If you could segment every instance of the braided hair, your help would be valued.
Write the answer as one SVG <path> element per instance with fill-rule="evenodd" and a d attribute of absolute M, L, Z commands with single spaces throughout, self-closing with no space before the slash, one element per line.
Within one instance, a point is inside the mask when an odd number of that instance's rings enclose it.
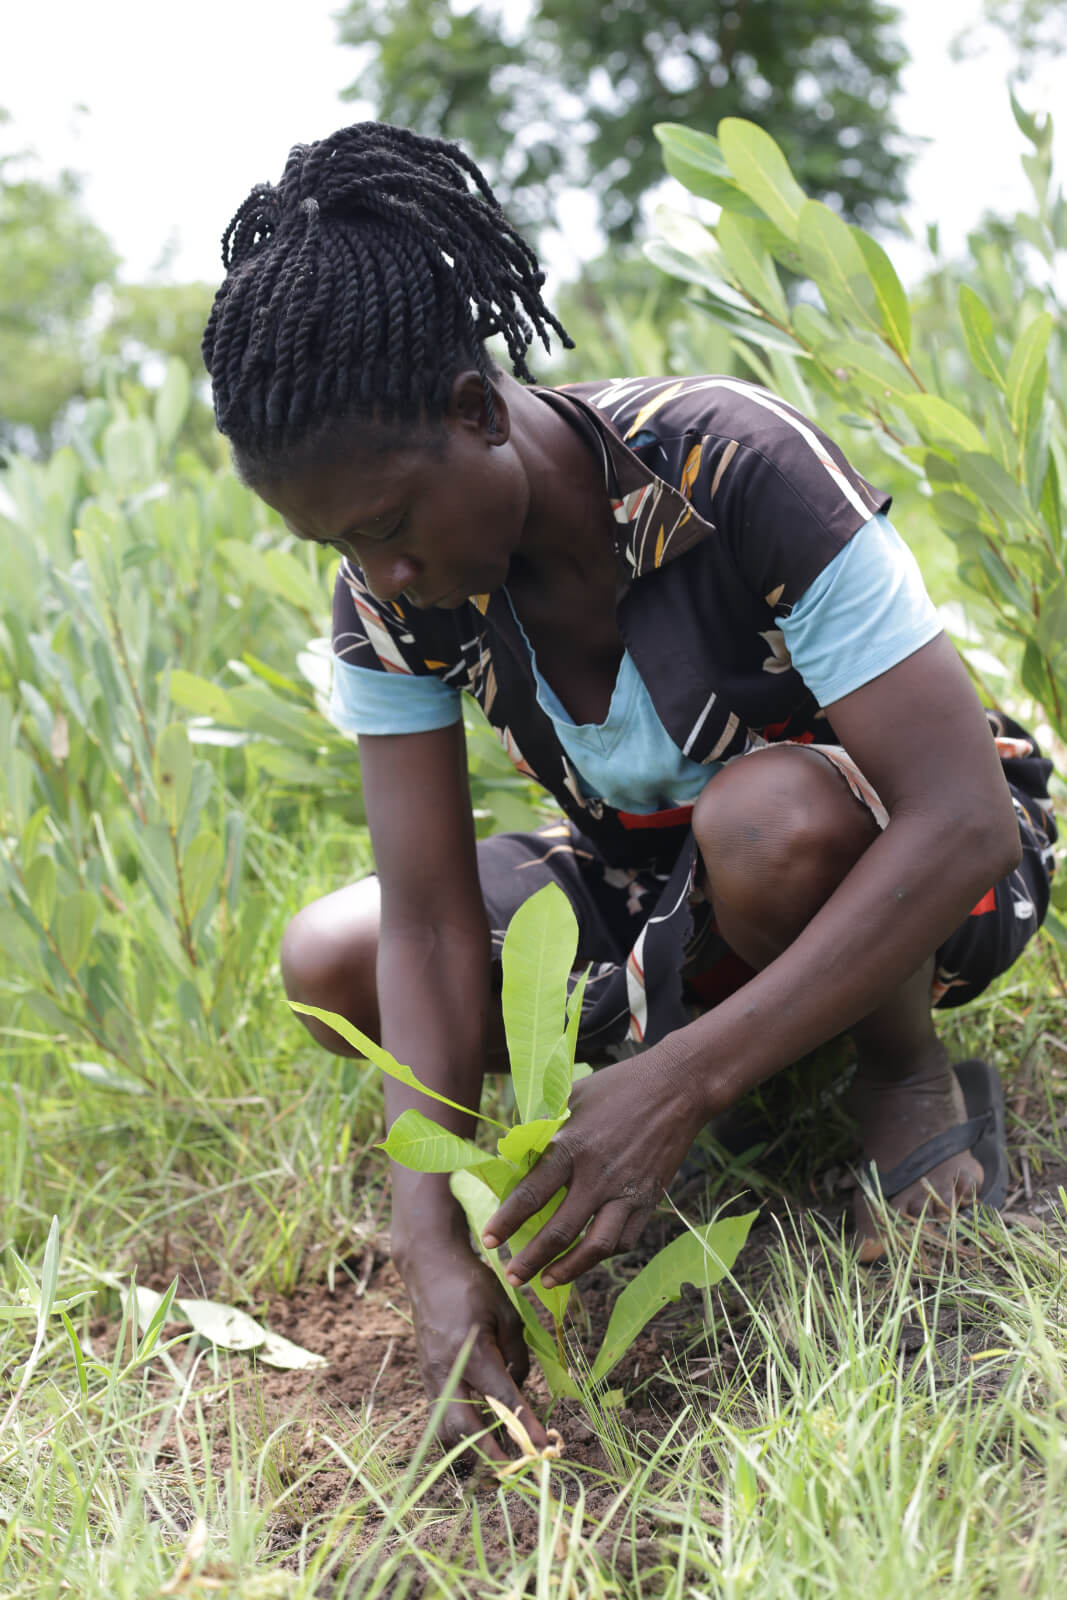
<path fill-rule="evenodd" d="M 228 274 L 217 293 L 202 341 L 203 358 L 211 376 L 217 425 L 230 438 L 245 477 L 278 470 L 295 447 L 332 435 L 353 416 L 372 424 L 437 420 L 445 414 L 455 374 L 471 363 L 481 375 L 490 425 L 495 423 L 491 378 L 496 370 L 482 343 L 490 334 L 502 334 L 516 377 L 533 382 L 524 356 L 536 332 L 548 350 L 551 329 L 567 348 L 574 345 L 540 297 L 544 277 L 535 255 L 506 219 L 479 167 L 456 145 L 374 121 L 343 128 L 326 139 L 291 149 L 280 183 L 255 186 L 222 235 L 222 260 Z"/>

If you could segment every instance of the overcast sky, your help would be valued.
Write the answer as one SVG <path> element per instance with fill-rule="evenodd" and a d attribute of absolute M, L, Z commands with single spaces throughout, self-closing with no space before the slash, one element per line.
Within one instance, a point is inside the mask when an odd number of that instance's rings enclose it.
<path fill-rule="evenodd" d="M 252 183 L 278 177 L 290 144 L 324 136 L 359 113 L 338 96 L 355 73 L 355 53 L 337 46 L 333 14 L 340 0 L 185 0 L 181 7 L 136 0 L 53 0 L 4 8 L 0 101 L 14 120 L 0 135 L 2 148 L 33 146 L 46 172 L 68 165 L 85 175 L 85 204 L 124 257 L 124 277 L 137 280 L 153 272 L 169 243 L 174 249 L 167 277 L 218 281 L 218 240 L 225 223 Z M 948 41 L 980 16 L 980 0 L 904 0 L 905 39 L 913 57 L 897 112 L 907 130 L 930 141 L 914 170 L 907 219 L 919 235 L 928 221 L 940 221 L 946 245 L 957 246 L 986 205 L 1009 214 L 1027 199 L 1018 157 L 1027 148 L 1011 118 L 1003 79 L 1010 55 L 999 40 L 978 59 L 957 66 L 948 59 Z M 1033 104 L 1067 105 L 1067 58 L 1062 58 L 1029 93 Z M 1062 124 L 1056 134 L 1062 174 L 1067 144 Z"/>

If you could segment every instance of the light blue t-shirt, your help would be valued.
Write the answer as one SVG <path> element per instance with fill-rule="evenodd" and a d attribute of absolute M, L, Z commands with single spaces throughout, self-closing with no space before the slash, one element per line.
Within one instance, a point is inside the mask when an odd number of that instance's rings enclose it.
<path fill-rule="evenodd" d="M 886 518 L 879 513 L 863 527 L 809 587 L 780 627 L 781 640 L 768 639 L 774 669 L 783 670 L 790 660 L 821 706 L 828 706 L 889 670 L 935 637 L 942 628 L 912 553 Z M 693 801 L 721 763 L 700 764 L 687 759 L 662 724 L 632 658 L 624 651 L 607 716 L 602 724 L 575 724 L 537 668 L 535 654 L 522 633 L 530 653 L 539 704 L 549 717 L 586 794 L 625 812 L 648 813 Z M 391 734 L 426 731 L 451 725 L 461 717 L 461 692 L 434 677 L 382 672 L 335 658 L 330 717 L 343 731 L 359 734 Z"/>

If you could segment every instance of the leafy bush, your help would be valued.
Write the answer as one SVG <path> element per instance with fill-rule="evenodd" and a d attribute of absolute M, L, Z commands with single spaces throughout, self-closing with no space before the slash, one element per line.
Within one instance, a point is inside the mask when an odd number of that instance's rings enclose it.
<path fill-rule="evenodd" d="M 716 138 L 667 123 L 656 128 L 668 170 L 694 193 L 722 207 L 718 222 L 708 229 L 686 214 L 661 212 L 661 235 L 647 249 L 660 267 L 687 280 L 710 315 L 735 336 L 735 345 L 757 377 L 805 409 L 831 401 L 840 420 L 872 429 L 885 452 L 912 475 L 939 524 L 956 544 L 960 582 L 991 608 L 1002 640 L 1017 656 L 1023 687 L 1043 706 L 1058 736 L 1067 740 L 1067 564 L 1063 487 L 1067 470 L 1066 343 L 1053 285 L 1055 264 L 1067 248 L 1067 204 L 1052 186 L 1051 120 L 1031 117 L 1013 100 L 1016 117 L 1034 152 L 1023 160 L 1036 197 L 1034 213 L 1015 220 L 1015 234 L 1050 266 L 1047 284 L 1025 275 L 1017 247 L 977 249 L 970 281 L 958 284 L 956 303 L 923 320 L 921 339 L 914 337 L 923 295 L 909 299 L 886 252 L 871 236 L 804 194 L 771 136 L 753 123 L 725 118 Z"/>
<path fill-rule="evenodd" d="M 72 443 L 41 464 L 14 456 L 0 479 L 0 548 L 6 580 L 0 634 L 0 870 L 9 913 L 0 919 L 7 990 L 55 1038 L 82 1042 L 141 1076 L 180 1076 L 184 1029 L 206 1042 L 223 1037 L 241 1011 L 241 981 L 264 925 L 275 841 L 302 830 L 309 800 L 342 816 L 356 839 L 362 815 L 356 750 L 326 719 L 332 557 L 293 538 L 232 474 L 176 448 L 191 394 L 187 370 L 175 359 L 151 404 L 110 396 L 89 401 Z M 473 798 L 487 820 L 530 821 L 529 789 L 487 732 L 472 733 Z"/>

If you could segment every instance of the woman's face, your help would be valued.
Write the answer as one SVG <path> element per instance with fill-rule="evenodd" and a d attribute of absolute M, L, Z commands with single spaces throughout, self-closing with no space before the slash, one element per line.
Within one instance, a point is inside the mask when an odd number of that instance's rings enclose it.
<path fill-rule="evenodd" d="M 403 598 L 416 607 L 458 607 L 473 595 L 487 593 L 503 584 L 529 512 L 530 486 L 506 425 L 490 431 L 479 408 L 451 413 L 437 424 L 398 434 L 395 448 L 375 448 L 354 424 L 351 446 L 340 446 L 325 458 L 290 473 L 284 480 L 256 488 L 298 537 L 333 546 L 359 566 L 371 591 L 382 602 Z"/>

